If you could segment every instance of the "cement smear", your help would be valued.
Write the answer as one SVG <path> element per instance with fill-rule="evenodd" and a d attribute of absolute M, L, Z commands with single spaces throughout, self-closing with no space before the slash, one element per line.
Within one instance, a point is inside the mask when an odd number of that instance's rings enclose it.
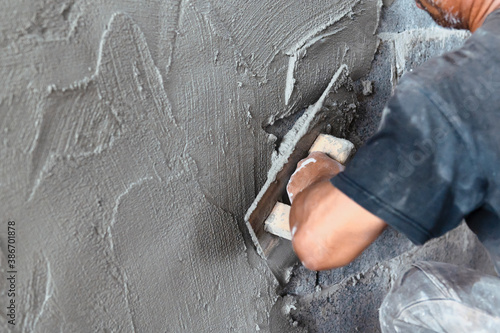
<path fill-rule="evenodd" d="M 341 63 L 348 66 L 353 79 L 363 76 L 369 68 L 378 43 L 375 33 L 382 2 L 369 0 L 257 1 L 225 0 L 211 2 L 198 0 L 162 1 L 44 0 L 40 1 L 10 0 L 3 3 L 0 15 L 0 139 L 0 249 L 0 276 L 6 275 L 6 221 L 16 220 L 18 237 L 17 325 L 8 326 L 5 315 L 0 316 L 1 331 L 26 332 L 77 332 L 100 331 L 135 332 L 210 332 L 291 331 L 287 321 L 269 315 L 276 300 L 276 283 L 264 263 L 249 250 L 240 232 L 245 230 L 243 216 L 265 181 L 273 148 L 263 127 L 279 118 L 290 115 L 317 101 Z M 0 304 L 5 304 L 6 280 L 0 278 Z"/>

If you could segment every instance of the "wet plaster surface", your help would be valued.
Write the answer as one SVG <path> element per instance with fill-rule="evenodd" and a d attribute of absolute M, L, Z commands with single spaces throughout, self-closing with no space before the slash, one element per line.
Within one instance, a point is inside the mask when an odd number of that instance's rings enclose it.
<path fill-rule="evenodd" d="M 0 315 L 0 330 L 15 332 L 236 332 L 351 331 L 356 327 L 376 331 L 376 309 L 392 278 L 416 251 L 403 236 L 389 230 L 364 257 L 343 270 L 318 274 L 297 266 L 289 286 L 282 289 L 252 248 L 242 218 L 266 179 L 275 145 L 301 112 L 318 99 L 341 64 L 347 64 L 358 102 L 350 101 L 349 115 L 332 126 L 359 146 L 375 130 L 382 107 L 400 75 L 428 57 L 463 41 L 463 36 L 437 30 L 423 17 L 401 19 L 410 1 L 399 0 L 383 12 L 377 35 L 382 2 L 357 0 L 271 1 L 232 1 L 173 0 L 159 1 L 45 0 L 39 1 L 7 0 L 0 15 L 0 73 L 3 81 L 0 90 L 0 275 L 6 275 L 6 221 L 16 220 L 18 250 L 17 311 L 16 327 L 10 327 L 4 314 Z M 460 233 L 447 239 L 451 259 L 456 260 L 475 239 Z M 364 97 L 359 79 L 374 82 L 372 95 Z M 0 304 L 6 304 L 7 281 L 0 279 Z M 463 261 L 481 263 L 485 254 L 473 252 Z M 361 291 L 365 301 L 351 305 Z M 411 57 L 407 51 L 416 47 L 420 50 Z"/>
<path fill-rule="evenodd" d="M 375 34 L 382 2 L 362 0 L 261 2 L 184 0 L 154 1 L 49 0 L 33 1 L 5 1 L 0 16 L 0 72 L 3 82 L 0 91 L 0 205 L 2 228 L 0 232 L 0 275 L 6 275 L 6 221 L 16 220 L 18 250 L 17 309 L 16 327 L 10 326 L 4 313 L 0 317 L 0 330 L 18 332 L 250 332 L 254 331 L 287 332 L 299 330 L 278 304 L 275 279 L 244 238 L 243 215 L 265 181 L 276 138 L 264 130 L 276 119 L 296 114 L 317 100 L 341 64 L 346 64 L 354 80 L 367 74 L 379 41 Z M 0 304 L 6 304 L 7 282 L 0 279 Z"/>

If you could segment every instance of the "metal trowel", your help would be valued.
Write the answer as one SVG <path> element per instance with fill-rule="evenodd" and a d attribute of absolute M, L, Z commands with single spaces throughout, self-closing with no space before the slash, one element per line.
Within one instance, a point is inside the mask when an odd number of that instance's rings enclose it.
<path fill-rule="evenodd" d="M 346 164 L 354 149 L 354 145 L 349 141 L 321 133 L 325 128 L 324 124 L 331 120 L 328 113 L 324 111 L 323 105 L 330 92 L 335 91 L 346 82 L 348 75 L 347 65 L 342 65 L 335 74 L 320 99 L 306 110 L 303 116 L 299 118 L 293 127 L 285 136 L 280 146 L 278 155 L 273 162 L 265 184 L 248 210 L 245 216 L 245 221 L 256 250 L 265 261 L 281 285 L 285 285 L 289 279 L 292 268 L 298 261 L 293 250 L 288 222 L 288 215 L 290 210 L 289 201 L 286 191 L 287 184 L 299 161 L 307 156 L 309 152 L 320 151 L 325 153 L 342 164 Z"/>

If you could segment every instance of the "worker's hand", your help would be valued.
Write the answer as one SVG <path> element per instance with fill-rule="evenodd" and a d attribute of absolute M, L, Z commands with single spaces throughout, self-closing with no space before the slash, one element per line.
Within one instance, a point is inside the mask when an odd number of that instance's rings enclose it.
<path fill-rule="evenodd" d="M 340 172 L 344 170 L 344 166 L 338 162 L 330 158 L 325 154 L 321 152 L 312 152 L 308 157 L 300 161 L 295 172 L 290 179 L 287 187 L 287 191 L 290 201 L 293 202 L 293 200 L 298 194 L 311 185 L 323 180 L 332 178 Z"/>
<path fill-rule="evenodd" d="M 287 187 L 287 191 L 292 202 L 289 221 L 292 235 L 292 244 L 297 255 L 305 267 L 314 270 L 324 270 L 344 266 L 353 260 L 377 238 L 386 226 L 385 222 L 360 206 L 332 185 L 329 180 L 344 170 L 344 166 L 321 152 L 314 152 L 298 163 L 297 170 L 292 176 Z"/>
<path fill-rule="evenodd" d="M 381 233 L 386 226 L 385 222 L 359 205 L 339 190 L 328 180 L 322 180 L 308 187 L 298 194 L 291 208 L 289 221 L 292 235 L 292 245 L 298 257 L 306 268 L 313 270 L 325 270 L 346 265 L 352 261 L 364 251 Z"/>

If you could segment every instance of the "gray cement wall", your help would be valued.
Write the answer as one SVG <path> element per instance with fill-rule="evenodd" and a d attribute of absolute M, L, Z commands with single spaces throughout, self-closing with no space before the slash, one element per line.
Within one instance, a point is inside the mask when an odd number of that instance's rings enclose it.
<path fill-rule="evenodd" d="M 413 262 L 424 260 L 446 262 L 469 267 L 494 274 L 490 259 L 476 237 L 466 226 L 462 226 L 439 239 L 434 240 L 421 247 L 413 246 L 405 236 L 392 229 L 388 229 L 360 258 L 344 268 L 325 272 L 312 272 L 302 267 L 295 268 L 291 281 L 282 291 L 283 303 L 292 308 L 291 313 L 293 319 L 310 332 L 380 332 L 378 324 L 378 309 L 383 299 L 398 276 Z M 470 34 L 466 32 L 448 30 L 437 27 L 427 14 L 417 9 L 413 0 L 398 0 L 382 12 L 378 35 L 381 41 L 370 73 L 356 83 L 355 88 L 358 98 L 357 116 L 351 125 L 347 138 L 361 146 L 377 129 L 384 105 L 404 73 L 411 71 L 430 58 L 460 47 Z M 364 95 L 362 81 L 372 82 L 374 94 Z"/>
<path fill-rule="evenodd" d="M 16 221 L 16 326 L 11 326 L 3 310 L 0 316 L 0 330 L 15 332 L 290 332 L 295 330 L 351 332 L 355 329 L 377 332 L 377 306 L 402 266 L 418 258 L 440 259 L 485 268 L 487 260 L 472 235 L 461 229 L 421 250 L 391 229 L 361 258 L 345 269 L 315 274 L 297 266 L 289 285 L 282 290 L 244 236 L 243 215 L 265 180 L 270 158 L 283 131 L 277 119 L 290 119 L 318 98 L 340 65 L 348 64 L 357 97 L 356 116 L 345 135 L 359 146 L 375 130 L 382 107 L 400 76 L 429 57 L 459 45 L 466 35 L 437 29 L 424 14 L 415 12 L 412 0 L 399 0 L 381 12 L 382 1 L 345 0 L 283 1 L 121 0 L 8 0 L 1 3 L 0 22 L 0 190 L 0 305 L 7 304 L 7 220 Z M 359 79 L 374 81 L 374 94 L 363 96 Z"/>

